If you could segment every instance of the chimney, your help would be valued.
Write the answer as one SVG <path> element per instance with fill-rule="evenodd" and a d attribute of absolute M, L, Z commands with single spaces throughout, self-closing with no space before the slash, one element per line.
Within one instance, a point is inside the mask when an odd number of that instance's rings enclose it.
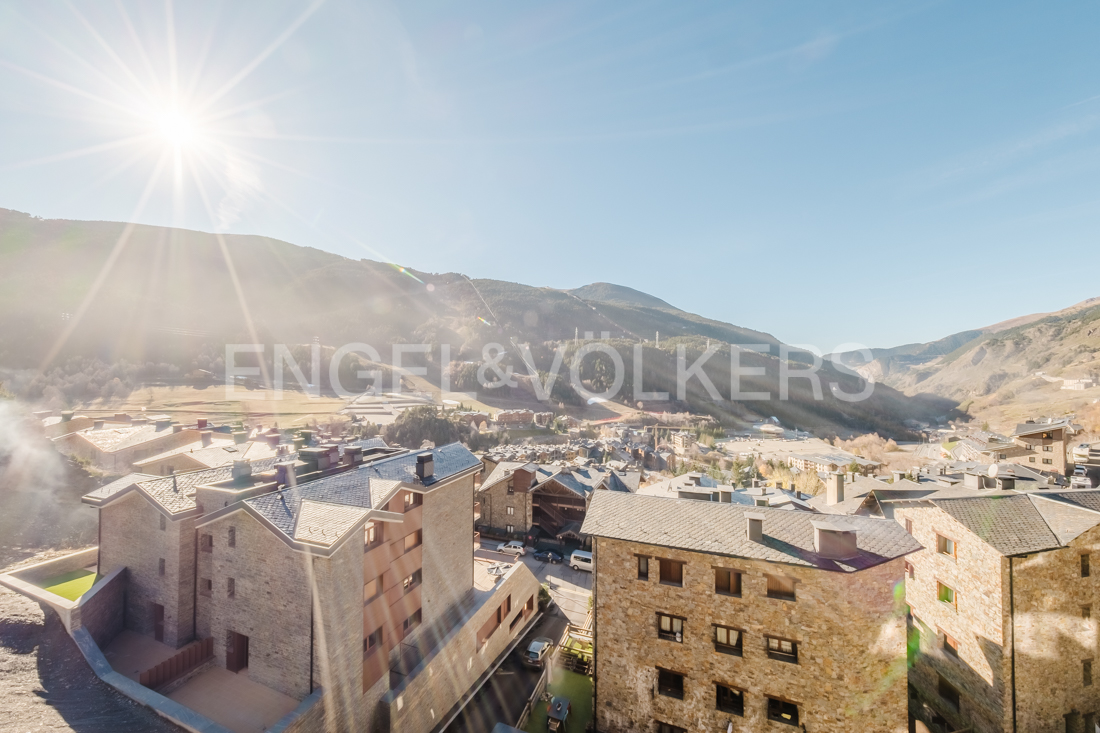
<path fill-rule="evenodd" d="M 248 433 L 245 431 L 235 431 L 231 434 L 235 444 L 239 445 L 247 442 L 248 438 Z"/>
<path fill-rule="evenodd" d="M 429 452 L 425 452 L 417 455 L 416 470 L 417 477 L 422 480 L 434 477 L 434 458 L 433 454 Z"/>
<path fill-rule="evenodd" d="M 71 411 L 65 411 L 61 413 L 61 422 L 69 422 L 72 418 L 74 413 Z"/>
<path fill-rule="evenodd" d="M 206 428 L 208 424 L 207 418 L 198 418 L 196 423 L 198 429 L 202 430 Z"/>
<path fill-rule="evenodd" d="M 355 445 L 357 446 L 349 446 L 345 447 L 343 458 L 345 463 L 348 465 L 355 465 L 361 463 L 363 459 L 362 450 L 361 446 Z"/>
<path fill-rule="evenodd" d="M 252 474 L 252 467 L 250 461 L 246 460 L 234 460 L 232 468 L 232 476 L 233 480 L 237 480 L 250 478 Z"/>
<path fill-rule="evenodd" d="M 211 445 L 212 441 L 212 431 L 208 430 L 203 430 L 200 434 L 201 442 L 203 447 L 207 447 Z"/>
<path fill-rule="evenodd" d="M 763 542 L 763 523 L 765 514 L 761 512 L 746 512 L 745 515 L 747 522 L 747 536 L 750 541 L 761 543 Z"/>
<path fill-rule="evenodd" d="M 184 429 L 182 425 L 176 422 L 172 423 L 172 432 L 174 433 L 178 433 L 182 431 Z"/>
<path fill-rule="evenodd" d="M 795 497 L 798 501 L 803 499 L 803 495 L 801 491 L 797 489 L 795 489 Z"/>
<path fill-rule="evenodd" d="M 858 556 L 856 531 L 845 522 L 836 520 L 810 520 L 815 532 L 815 552 L 826 559 L 845 560 Z"/>
<path fill-rule="evenodd" d="M 93 424 L 93 430 L 102 430 L 104 427 L 105 421 L 101 419 L 99 420 L 95 420 Z"/>
<path fill-rule="evenodd" d="M 170 418 L 161 418 L 156 421 L 156 430 L 159 431 L 164 430 L 170 427 L 172 423 Z"/>
<path fill-rule="evenodd" d="M 284 463 L 277 463 L 275 466 L 277 484 L 284 486 L 289 485 L 289 474 L 293 471 L 292 464 Z"/>
<path fill-rule="evenodd" d="M 903 471 L 899 470 L 892 470 L 893 483 L 897 483 L 901 481 L 905 475 Z"/>
<path fill-rule="evenodd" d="M 301 437 L 293 437 L 292 442 L 295 451 L 300 451 L 305 445 L 305 440 Z"/>
<path fill-rule="evenodd" d="M 844 501 L 844 474 L 838 473 L 828 475 L 826 482 L 826 506 L 832 506 Z"/>

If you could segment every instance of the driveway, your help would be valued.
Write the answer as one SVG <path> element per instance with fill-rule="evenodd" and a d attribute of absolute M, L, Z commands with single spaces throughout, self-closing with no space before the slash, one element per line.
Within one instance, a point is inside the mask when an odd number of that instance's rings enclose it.
<path fill-rule="evenodd" d="M 517 558 L 522 562 L 526 565 L 541 583 L 548 583 L 551 596 L 555 602 L 571 623 L 579 626 L 583 624 L 588 613 L 588 605 L 591 595 L 592 573 L 580 570 L 574 571 L 568 565 L 568 556 L 562 564 L 549 564 L 534 559 L 529 548 L 528 554 Z M 484 547 L 476 551 L 475 556 L 494 561 L 505 560 L 513 562 L 516 558 Z M 494 547 L 500 543 L 493 542 L 490 546 Z"/>
<path fill-rule="evenodd" d="M 444 733 L 488 733 L 498 721 L 514 726 L 535 688 L 542 671 L 528 667 L 522 663 L 521 656 L 534 638 L 544 636 L 558 642 L 568 622 L 555 606 L 551 608 L 514 648 L 500 666 L 448 727 L 444 729 Z"/>

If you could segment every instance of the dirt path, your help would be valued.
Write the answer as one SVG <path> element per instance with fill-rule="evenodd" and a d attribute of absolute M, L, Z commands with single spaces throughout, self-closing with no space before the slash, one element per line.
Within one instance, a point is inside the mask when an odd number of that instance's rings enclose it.
<path fill-rule="evenodd" d="M 0 588 L 0 731 L 26 733 L 69 731 L 80 733 L 117 733 L 121 731 L 150 731 L 154 733 L 181 733 L 180 729 L 113 690 L 96 677 L 55 615 L 47 620 L 37 604 L 7 589 Z"/>

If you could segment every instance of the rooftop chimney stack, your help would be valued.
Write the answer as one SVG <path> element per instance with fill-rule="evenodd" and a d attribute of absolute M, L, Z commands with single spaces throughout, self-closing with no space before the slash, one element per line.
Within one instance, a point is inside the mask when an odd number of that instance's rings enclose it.
<path fill-rule="evenodd" d="M 810 520 L 815 532 L 815 552 L 826 559 L 845 560 L 858 556 L 856 531 L 852 527 L 840 520 Z"/>
<path fill-rule="evenodd" d="M 893 482 L 896 483 L 900 482 L 904 477 L 904 472 L 900 470 L 893 470 L 892 472 Z"/>
<path fill-rule="evenodd" d="M 840 473 L 828 475 L 826 482 L 826 505 L 831 506 L 835 505 L 844 501 L 844 487 L 845 479 L 844 474 Z"/>
<path fill-rule="evenodd" d="M 434 477 L 434 458 L 433 454 L 429 452 L 425 452 L 417 455 L 416 472 L 417 477 L 422 480 Z"/>
<path fill-rule="evenodd" d="M 208 420 L 205 418 L 198 418 L 196 422 L 198 429 L 202 430 L 206 428 L 208 424 Z"/>
<path fill-rule="evenodd" d="M 232 475 L 233 480 L 237 480 L 250 478 L 252 474 L 252 467 L 250 461 L 246 460 L 233 460 Z"/>
<path fill-rule="evenodd" d="M 765 514 L 761 512 L 746 512 L 745 515 L 747 522 L 747 536 L 750 541 L 761 543 L 763 542 L 763 523 Z"/>
<path fill-rule="evenodd" d="M 102 420 L 95 420 L 93 424 L 93 430 L 99 430 L 104 429 L 105 421 L 101 419 Z"/>
<path fill-rule="evenodd" d="M 209 447 L 212 443 L 212 437 L 213 439 L 212 431 L 208 430 L 203 430 L 200 434 L 201 442 L 203 447 Z"/>

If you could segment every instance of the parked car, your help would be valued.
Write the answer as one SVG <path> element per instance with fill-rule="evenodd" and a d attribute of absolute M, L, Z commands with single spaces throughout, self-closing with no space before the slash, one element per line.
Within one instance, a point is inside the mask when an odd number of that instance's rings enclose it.
<path fill-rule="evenodd" d="M 590 572 L 593 570 L 593 558 L 591 552 L 577 550 L 572 553 L 570 560 L 570 565 L 573 570 L 584 570 Z"/>
<path fill-rule="evenodd" d="M 526 651 L 523 656 L 523 662 L 529 666 L 540 667 L 544 665 L 545 661 L 553 650 L 554 644 L 552 640 L 546 637 L 538 637 L 529 644 Z"/>
<path fill-rule="evenodd" d="M 517 540 L 513 540 L 505 543 L 502 543 L 496 548 L 498 552 L 516 555 L 526 555 L 526 549 L 523 543 Z"/>
<path fill-rule="evenodd" d="M 541 550 L 533 554 L 534 559 L 552 564 L 557 564 L 562 562 L 563 558 L 560 554 L 550 550 Z"/>

